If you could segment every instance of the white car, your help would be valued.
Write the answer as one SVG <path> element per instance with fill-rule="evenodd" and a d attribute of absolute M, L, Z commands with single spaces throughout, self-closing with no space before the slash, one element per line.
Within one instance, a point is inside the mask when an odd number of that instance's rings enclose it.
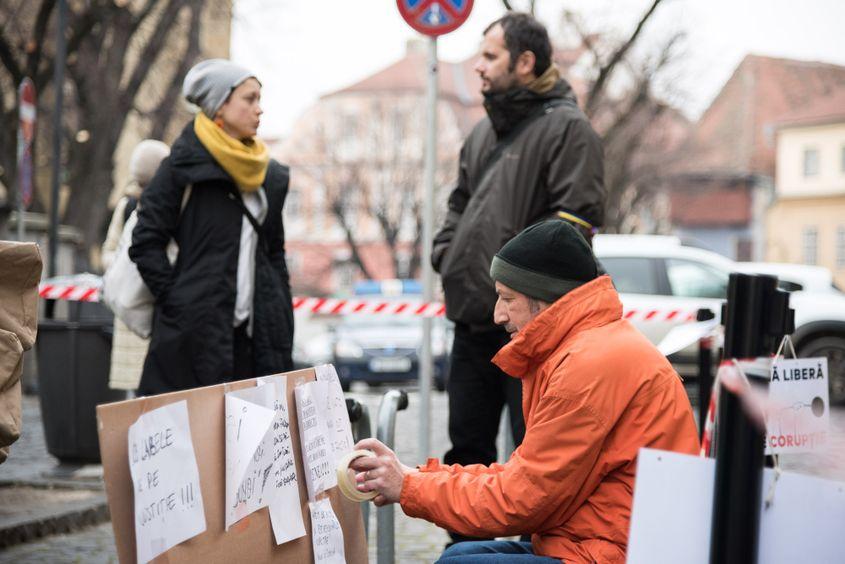
<path fill-rule="evenodd" d="M 693 321 L 698 308 L 708 308 L 719 318 L 726 293 L 729 273 L 734 272 L 770 274 L 778 277 L 780 288 L 791 292 L 790 305 L 795 311 L 795 332 L 791 335 L 799 356 L 827 356 L 830 376 L 830 399 L 832 404 L 845 404 L 845 296 L 833 283 L 830 273 L 825 268 L 788 264 L 735 262 L 713 252 L 683 245 L 678 237 L 639 235 L 599 235 L 594 238 L 594 251 L 606 270 L 611 276 L 623 302 L 626 317 L 655 344 L 660 343 L 670 330 L 682 323 Z M 695 353 L 694 347 L 670 357 L 683 375 L 695 375 L 695 370 L 690 361 Z"/>

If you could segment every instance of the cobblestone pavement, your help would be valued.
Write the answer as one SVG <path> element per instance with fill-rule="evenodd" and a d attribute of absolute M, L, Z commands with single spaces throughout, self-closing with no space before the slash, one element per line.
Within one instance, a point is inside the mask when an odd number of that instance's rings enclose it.
<path fill-rule="evenodd" d="M 13 547 L 0 552 L 0 563 L 71 562 L 100 563 L 117 562 L 111 523 L 106 523 L 71 534 L 59 535 Z M 49 474 L 55 467 L 56 461 L 46 453 L 37 398 L 24 397 L 24 435 L 16 445 L 8 462 L 0 466 L 0 480 L 23 479 L 45 473 Z M 396 563 L 434 562 L 448 540 L 446 533 L 428 522 L 406 517 L 399 506 L 395 507 L 395 531 Z M 786 470 L 810 474 L 845 482 L 845 409 L 833 410 L 831 421 L 832 445 L 826 454 L 782 456 L 782 464 Z M 395 450 L 402 461 L 409 464 L 422 462 L 418 456 L 418 427 L 420 419 L 420 398 L 416 390 L 409 390 L 409 408 L 397 414 Z M 431 397 L 431 455 L 441 457 L 449 445 L 447 433 L 447 399 L 445 394 L 433 391 Z M 350 395 L 368 406 L 374 436 L 377 428 L 379 402 L 382 395 L 388 388 L 372 389 L 355 386 Z M 370 514 L 370 561 L 376 562 L 376 513 L 374 507 Z"/>

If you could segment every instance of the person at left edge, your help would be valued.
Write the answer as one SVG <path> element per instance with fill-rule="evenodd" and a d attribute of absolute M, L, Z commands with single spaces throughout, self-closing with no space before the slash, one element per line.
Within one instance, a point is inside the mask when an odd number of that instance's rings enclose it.
<path fill-rule="evenodd" d="M 286 371 L 292 368 L 293 315 L 288 272 L 286 268 L 282 211 L 289 184 L 289 169 L 270 158 L 266 147 L 256 136 L 262 112 L 260 105 L 261 85 L 252 72 L 227 60 L 213 59 L 196 64 L 187 74 L 182 87 L 185 98 L 201 110 L 184 129 L 141 198 L 129 254 L 156 300 L 149 351 L 146 358 L 138 392 L 139 396 L 191 388 Z M 178 257 L 172 266 L 165 251 L 171 238 L 178 244 Z"/>

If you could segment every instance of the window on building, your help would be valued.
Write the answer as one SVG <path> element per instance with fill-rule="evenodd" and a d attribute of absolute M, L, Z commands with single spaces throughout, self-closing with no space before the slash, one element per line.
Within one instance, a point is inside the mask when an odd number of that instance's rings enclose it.
<path fill-rule="evenodd" d="M 802 255 L 804 264 L 813 265 L 817 264 L 818 238 L 818 229 L 814 226 L 809 227 L 805 227 L 802 236 Z"/>
<path fill-rule="evenodd" d="M 808 148 L 804 150 L 803 165 L 803 173 L 805 177 L 816 176 L 819 172 L 819 151 L 815 148 Z"/>
<path fill-rule="evenodd" d="M 837 228 L 836 245 L 836 268 L 839 269 L 845 268 L 845 226 L 840 226 Z"/>

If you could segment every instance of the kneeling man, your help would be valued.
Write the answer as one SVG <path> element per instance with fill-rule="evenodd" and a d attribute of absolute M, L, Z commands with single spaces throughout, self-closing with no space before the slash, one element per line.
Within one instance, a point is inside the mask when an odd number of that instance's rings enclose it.
<path fill-rule="evenodd" d="M 679 377 L 664 356 L 622 316 L 622 305 L 608 275 L 599 276 L 596 259 L 583 237 L 566 221 L 552 220 L 530 226 L 504 246 L 493 259 L 491 270 L 498 296 L 493 319 L 510 333 L 511 341 L 492 359 L 505 373 L 522 380 L 526 437 L 505 465 L 444 466 L 433 458 L 417 470 L 401 464 L 392 451 L 373 438 L 360 441 L 356 447 L 375 451 L 377 458 L 359 458 L 353 463 L 360 491 L 377 491 L 376 505 L 399 502 L 407 515 L 426 519 L 448 530 L 474 537 L 532 534 L 531 542 L 487 541 L 457 543 L 444 551 L 440 562 L 625 562 L 638 450 L 645 447 L 697 454 L 700 447 L 690 405 Z"/>

